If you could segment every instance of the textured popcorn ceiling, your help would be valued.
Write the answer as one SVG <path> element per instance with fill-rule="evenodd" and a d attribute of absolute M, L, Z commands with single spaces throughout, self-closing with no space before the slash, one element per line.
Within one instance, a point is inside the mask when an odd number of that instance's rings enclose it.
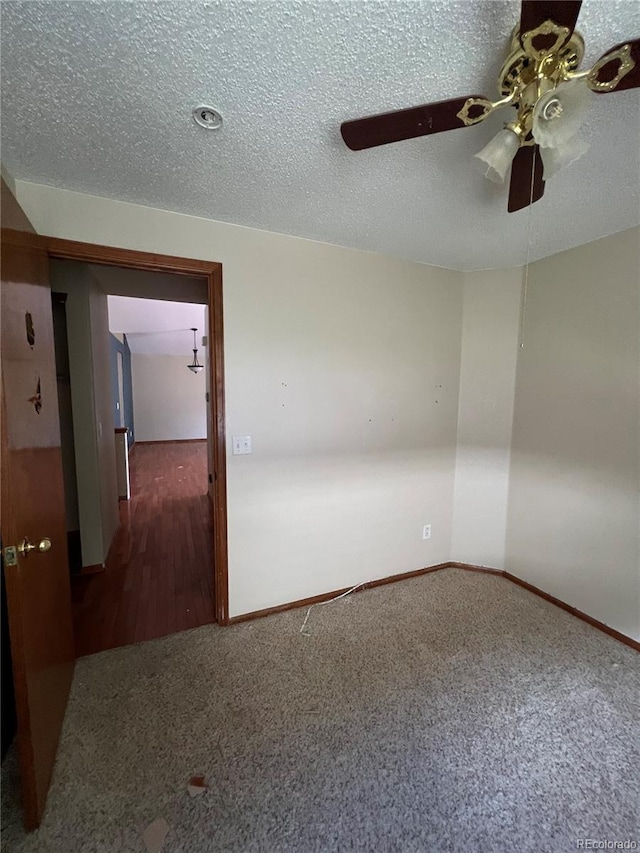
<path fill-rule="evenodd" d="M 634 225 L 640 221 L 640 91 L 594 96 L 584 135 L 592 146 L 586 157 L 549 182 L 545 197 L 529 211 L 506 214 L 506 189 L 490 184 L 476 171 L 472 157 L 502 125 L 498 116 L 476 127 L 356 153 L 345 148 L 338 133 L 341 120 L 480 91 L 495 97 L 495 81 L 511 31 L 519 16 L 519 2 L 436 2 L 391 0 L 254 2 L 230 0 L 223 2 L 45 2 L 2 2 L 3 161 L 16 178 L 333 243 L 393 254 L 461 270 L 523 263 L 531 234 L 530 258 L 539 258 Z M 593 60 L 614 43 L 640 35 L 640 3 L 585 0 L 577 27 L 587 41 L 586 61 Z M 202 101 L 213 104 L 224 114 L 224 128 L 218 132 L 201 131 L 191 119 L 191 108 Z"/>

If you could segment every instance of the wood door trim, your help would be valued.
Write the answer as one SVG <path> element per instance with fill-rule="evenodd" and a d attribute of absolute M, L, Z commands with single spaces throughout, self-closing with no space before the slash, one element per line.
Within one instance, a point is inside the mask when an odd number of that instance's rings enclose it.
<path fill-rule="evenodd" d="M 209 277 L 214 270 L 222 271 L 222 265 L 218 262 L 213 262 L 132 250 L 49 237 L 43 235 L 42 239 L 51 257 L 115 266 L 120 266 L 151 271 L 157 271 L 194 276 Z"/>
<path fill-rule="evenodd" d="M 213 526 L 215 618 L 219 625 L 228 625 L 228 553 L 227 530 L 226 452 L 224 374 L 223 297 L 222 263 L 171 256 L 43 236 L 42 240 L 50 258 L 124 267 L 142 270 L 206 277 L 208 288 L 209 335 L 214 345 L 208 347 L 210 385 L 209 390 L 212 408 L 213 473 Z"/>
<path fill-rule="evenodd" d="M 42 250 L 42 242 L 40 238 L 37 234 L 13 229 L 9 227 L 2 228 L 3 240 L 9 245 L 29 249 Z"/>

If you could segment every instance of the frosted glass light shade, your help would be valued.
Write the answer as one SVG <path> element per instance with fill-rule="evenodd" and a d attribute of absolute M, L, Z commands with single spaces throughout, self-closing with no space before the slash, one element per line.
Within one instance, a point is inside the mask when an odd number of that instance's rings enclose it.
<path fill-rule="evenodd" d="M 589 148 L 589 144 L 577 136 L 573 136 L 562 144 L 556 147 L 540 147 L 540 152 L 543 165 L 543 171 L 544 179 L 548 180 L 555 175 L 558 171 L 574 162 L 584 155 Z"/>
<path fill-rule="evenodd" d="M 480 162 L 480 167 L 485 177 L 495 183 L 503 183 L 508 169 L 519 147 L 520 143 L 518 136 L 512 131 L 508 129 L 503 129 L 479 152 L 475 156 Z"/>
<path fill-rule="evenodd" d="M 533 135 L 536 142 L 541 146 L 548 148 L 559 147 L 575 136 L 585 119 L 591 97 L 591 93 L 583 80 L 574 80 L 561 84 L 541 97 L 536 104 L 533 113 Z"/>

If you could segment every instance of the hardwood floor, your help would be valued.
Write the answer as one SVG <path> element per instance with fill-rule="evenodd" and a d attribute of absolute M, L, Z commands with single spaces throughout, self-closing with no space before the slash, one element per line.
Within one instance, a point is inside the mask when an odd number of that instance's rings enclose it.
<path fill-rule="evenodd" d="M 131 501 L 120 501 L 121 525 L 111 547 L 104 572 L 88 576 L 77 576 L 72 579 L 72 601 L 77 655 L 81 656 L 214 622 L 213 591 L 213 556 L 210 503 L 207 494 L 207 450 L 206 441 L 189 443 L 136 444 L 131 460 Z"/>

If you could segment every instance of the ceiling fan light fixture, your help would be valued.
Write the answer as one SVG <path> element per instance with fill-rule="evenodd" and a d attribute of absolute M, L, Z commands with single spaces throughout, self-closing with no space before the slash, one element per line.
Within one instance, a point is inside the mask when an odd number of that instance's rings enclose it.
<path fill-rule="evenodd" d="M 552 177 L 559 171 L 582 157 L 589 149 L 590 145 L 577 135 L 575 135 L 559 146 L 551 148 L 547 147 L 540 147 L 541 158 L 543 163 L 544 179 L 548 180 Z"/>
<path fill-rule="evenodd" d="M 543 198 L 546 175 L 574 161 L 586 151 L 586 143 L 574 139 L 584 120 L 591 92 L 604 93 L 640 88 L 640 37 L 613 46 L 600 57 L 590 69 L 578 70 L 585 55 L 584 38 L 575 28 L 583 0 L 565 0 L 554 2 L 521 0 L 519 21 L 512 33 L 507 55 L 498 75 L 498 100 L 492 100 L 478 94 L 452 98 L 341 122 L 340 131 L 349 150 L 357 151 L 472 126 L 486 119 L 499 109 L 513 107 L 517 112 L 517 120 L 505 123 L 505 128 L 476 157 L 481 163 L 484 176 L 496 183 L 502 183 L 511 164 L 507 211 L 514 214 Z M 569 148 L 546 156 L 544 165 L 540 149 L 557 149 L 567 144 Z"/>
<path fill-rule="evenodd" d="M 559 147 L 569 141 L 577 132 L 584 122 L 591 96 L 590 91 L 582 79 L 576 79 L 559 85 L 538 99 L 534 108 L 532 130 L 536 143 L 542 147 L 549 148 Z"/>
<path fill-rule="evenodd" d="M 474 155 L 477 159 L 484 176 L 491 181 L 499 184 L 503 183 L 508 169 L 520 146 L 520 140 L 517 134 L 506 127 L 498 133 L 481 151 Z"/>

